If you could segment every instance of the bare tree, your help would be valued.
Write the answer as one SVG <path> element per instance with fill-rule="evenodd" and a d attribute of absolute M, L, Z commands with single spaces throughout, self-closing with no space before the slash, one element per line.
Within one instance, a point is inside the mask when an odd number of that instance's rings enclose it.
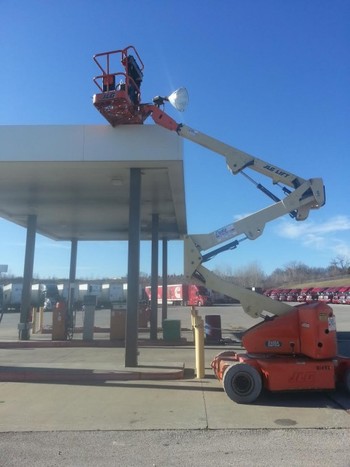
<path fill-rule="evenodd" d="M 330 261 L 330 268 L 336 271 L 339 271 L 340 274 L 347 274 L 350 267 L 350 260 L 347 256 L 339 255 Z"/>
<path fill-rule="evenodd" d="M 233 279 L 235 283 L 244 287 L 250 288 L 255 287 L 263 287 L 266 279 L 266 275 L 259 264 L 257 262 L 253 262 L 239 269 L 235 270 Z"/>

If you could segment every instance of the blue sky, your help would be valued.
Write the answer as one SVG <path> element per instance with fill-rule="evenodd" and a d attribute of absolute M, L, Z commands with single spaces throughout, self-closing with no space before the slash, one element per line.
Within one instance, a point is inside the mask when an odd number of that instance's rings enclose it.
<path fill-rule="evenodd" d="M 328 201 L 322 209 L 311 212 L 308 221 L 297 223 L 287 216 L 267 224 L 263 236 L 256 240 L 243 242 L 238 249 L 215 258 L 209 267 L 233 271 L 255 262 L 267 273 L 296 260 L 313 267 L 325 267 L 338 255 L 350 258 L 349 168 L 350 126 L 350 2 L 346 0 L 232 0 L 221 1 L 116 0 L 0 0 L 1 24 L 0 125 L 47 124 L 106 124 L 93 106 L 91 98 L 96 91 L 91 78 L 98 73 L 92 58 L 93 54 L 135 45 L 145 65 L 142 93 L 143 101 L 148 102 L 156 95 L 167 95 L 180 86 L 186 86 L 190 95 L 190 103 L 185 113 L 179 114 L 167 107 L 168 112 L 177 120 L 304 178 L 323 177 Z M 188 233 L 208 233 L 240 217 L 268 206 L 271 202 L 240 175 L 233 176 L 228 172 L 223 158 L 190 142 L 185 142 L 185 173 Z M 87 278 L 118 277 L 127 273 L 127 243 L 87 242 L 78 245 L 77 276 Z M 35 276 L 68 277 L 70 244 L 51 241 L 37 235 L 34 271 Z M 0 219 L 0 264 L 8 264 L 10 273 L 22 275 L 26 230 Z M 169 243 L 169 274 L 183 271 L 181 242 Z M 150 244 L 142 244 L 141 272 L 150 273 Z M 270 179 L 258 179 L 271 189 Z"/>

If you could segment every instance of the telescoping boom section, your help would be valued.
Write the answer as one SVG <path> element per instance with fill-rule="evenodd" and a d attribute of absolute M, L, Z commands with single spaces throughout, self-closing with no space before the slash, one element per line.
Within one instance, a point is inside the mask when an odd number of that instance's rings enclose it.
<path fill-rule="evenodd" d="M 208 234 L 191 234 L 185 238 L 185 256 L 184 261 L 186 278 L 201 283 L 209 288 L 225 294 L 239 300 L 245 310 L 250 316 L 259 317 L 263 310 L 279 315 L 287 312 L 292 308 L 286 304 L 277 304 L 267 297 L 257 296 L 256 292 L 250 292 L 243 288 L 227 283 L 203 266 L 204 263 L 223 251 L 236 248 L 240 242 L 246 239 L 254 240 L 262 235 L 266 223 L 287 214 L 297 221 L 302 221 L 308 218 L 310 210 L 322 207 L 325 203 L 325 191 L 323 182 L 321 178 L 304 179 L 286 170 L 248 154 L 194 129 L 186 125 L 177 123 L 157 107 L 150 110 L 150 115 L 156 123 L 171 131 L 176 131 L 178 135 L 210 150 L 224 157 L 228 168 L 233 175 L 240 173 L 251 182 L 264 194 L 275 202 L 270 206 L 235 222 L 222 227 Z M 263 185 L 254 181 L 252 177 L 245 172 L 249 170 L 257 172 L 271 179 L 273 184 L 281 189 L 283 194 L 281 199 Z"/>

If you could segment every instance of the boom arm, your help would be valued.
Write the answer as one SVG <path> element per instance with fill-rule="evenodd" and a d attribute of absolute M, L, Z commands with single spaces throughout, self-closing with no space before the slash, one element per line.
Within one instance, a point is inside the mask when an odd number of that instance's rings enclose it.
<path fill-rule="evenodd" d="M 249 168 L 269 177 L 276 183 L 280 182 L 295 189 L 302 184 L 305 180 L 295 175 L 239 150 L 205 134 L 193 129 L 186 125 L 180 124 L 176 132 L 181 136 L 213 151 L 225 157 L 228 168 L 234 174 L 241 172 L 244 168 Z"/>
<path fill-rule="evenodd" d="M 205 147 L 225 157 L 228 168 L 234 174 L 242 173 L 250 179 L 242 170 L 249 168 L 272 179 L 273 184 L 281 186 L 285 196 L 282 201 L 261 185 L 256 183 L 257 187 L 275 201 L 275 204 L 208 234 L 191 235 L 185 238 L 185 275 L 189 280 L 193 280 L 211 289 L 240 300 L 244 311 L 252 317 L 258 317 L 265 311 L 281 316 L 293 308 L 286 304 L 274 301 L 269 298 L 227 282 L 206 268 L 202 264 L 220 252 L 237 247 L 240 241 L 247 239 L 254 240 L 262 234 L 266 223 L 288 213 L 298 221 L 304 220 L 308 217 L 310 209 L 317 209 L 325 204 L 325 192 L 322 178 L 316 178 L 307 180 L 239 150 L 220 141 L 182 124 L 178 124 L 157 106 L 146 105 L 147 110 L 156 123 L 171 131 L 175 131 L 181 136 L 195 143 Z M 229 243 L 226 242 L 239 235 L 241 238 Z M 220 243 L 227 243 L 224 246 L 217 248 Z M 214 249 L 202 255 L 202 252 L 214 248 Z"/>
<path fill-rule="evenodd" d="M 187 279 L 196 282 L 197 284 L 204 285 L 208 288 L 219 292 L 225 295 L 239 300 L 245 312 L 253 318 L 257 318 L 263 315 L 263 312 L 266 311 L 275 315 L 282 315 L 294 308 L 285 303 L 272 300 L 270 298 L 229 282 L 225 280 L 206 268 L 201 263 L 201 257 L 198 253 L 196 246 L 190 236 L 185 238 L 185 274 Z"/>
<path fill-rule="evenodd" d="M 319 178 L 306 180 L 296 175 L 250 155 L 183 124 L 179 124 L 159 107 L 169 100 L 178 110 L 183 110 L 188 98 L 186 89 L 180 88 L 168 97 L 155 96 L 152 104 L 141 104 L 140 86 L 143 76 L 143 64 L 134 47 L 130 46 L 124 49 L 98 54 L 94 58 L 102 74 L 93 79 L 101 92 L 93 97 L 93 104 L 109 122 L 113 126 L 122 124 L 143 123 L 150 115 L 155 123 L 171 131 L 176 131 L 178 135 L 215 152 L 225 157 L 227 165 L 232 174 L 240 173 L 255 184 L 257 188 L 273 200 L 274 204 L 256 213 L 221 228 L 211 233 L 194 235 L 185 238 L 185 274 L 187 278 L 201 283 L 214 290 L 240 300 L 245 312 L 257 318 L 264 310 L 279 315 L 288 311 L 291 307 L 224 281 L 207 269 L 201 264 L 223 251 L 236 248 L 240 241 L 247 239 L 254 240 L 262 234 L 266 223 L 288 213 L 293 218 L 299 221 L 307 219 L 310 209 L 320 208 L 325 202 L 323 181 Z M 261 184 L 256 182 L 242 170 L 253 170 L 272 179 L 273 184 L 281 187 L 285 197 L 281 200 Z M 110 60 L 116 56 L 121 57 L 121 63 L 124 68 L 124 72 L 110 73 Z M 121 79 L 120 83 L 116 86 L 116 78 Z M 101 58 L 105 63 L 105 67 L 100 64 Z M 233 237 L 241 237 L 233 241 L 229 242 Z M 221 243 L 225 244 L 218 248 Z M 131 51 L 135 56 L 130 55 Z"/>

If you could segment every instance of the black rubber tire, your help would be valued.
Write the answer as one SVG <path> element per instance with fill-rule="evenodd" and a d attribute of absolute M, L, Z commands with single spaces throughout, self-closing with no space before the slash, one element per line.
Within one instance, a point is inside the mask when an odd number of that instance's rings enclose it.
<path fill-rule="evenodd" d="M 244 404 L 248 404 L 254 402 L 260 394 L 262 389 L 262 379 L 260 373 L 253 367 L 248 364 L 242 363 L 237 363 L 227 368 L 223 377 L 223 385 L 226 393 L 230 399 L 237 403 Z"/>

